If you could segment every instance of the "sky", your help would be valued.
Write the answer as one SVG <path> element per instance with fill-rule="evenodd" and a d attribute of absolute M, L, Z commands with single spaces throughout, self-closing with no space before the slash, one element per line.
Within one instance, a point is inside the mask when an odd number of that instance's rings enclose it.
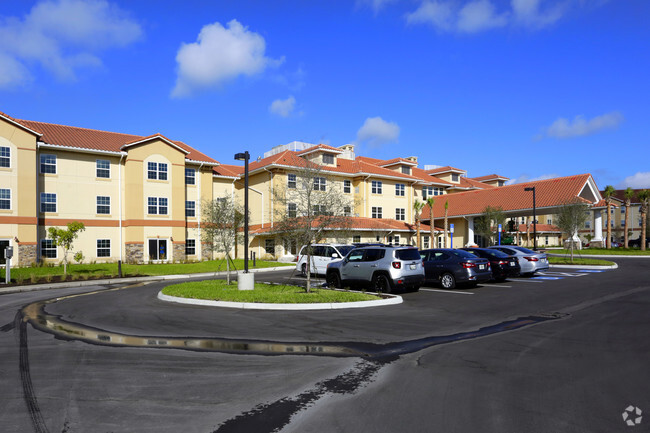
<path fill-rule="evenodd" d="M 355 144 L 357 155 L 386 159 L 416 155 L 420 165 L 451 166 L 467 170 L 469 178 L 495 173 L 519 182 L 591 172 L 599 186 L 650 188 L 650 2 L 646 0 L 355 0 L 344 1 L 150 0 L 0 0 L 0 111 L 15 118 L 141 135 L 161 134 L 184 142 L 224 164 L 236 164 L 233 154 L 248 150 L 254 159 L 278 145 L 296 141 L 334 145 Z"/>

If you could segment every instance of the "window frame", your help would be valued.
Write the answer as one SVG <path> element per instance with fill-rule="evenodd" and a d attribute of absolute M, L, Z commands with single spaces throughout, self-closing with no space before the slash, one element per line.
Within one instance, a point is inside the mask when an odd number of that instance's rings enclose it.
<path fill-rule="evenodd" d="M 371 209 L 371 218 L 378 219 L 383 219 L 383 207 L 379 206 L 372 206 Z"/>
<path fill-rule="evenodd" d="M 110 196 L 96 196 L 96 214 L 106 215 L 110 215 L 111 213 L 111 209 Z M 102 199 L 107 199 L 107 202 L 108 203 L 100 203 L 100 201 L 106 201 Z M 104 210 L 105 207 L 107 211 L 102 212 L 100 209 Z"/>
<path fill-rule="evenodd" d="M 423 186 L 422 189 L 422 195 L 423 199 L 427 199 L 429 197 L 434 196 L 434 187 L 432 186 Z"/>
<path fill-rule="evenodd" d="M 39 170 L 41 174 L 57 174 L 57 158 L 55 154 L 41 154 L 39 160 L 40 162 L 39 166 Z M 44 168 L 49 167 L 48 170 Z"/>
<path fill-rule="evenodd" d="M 265 250 L 266 254 L 276 255 L 275 254 L 275 247 L 276 247 L 275 243 L 275 239 L 265 239 Z"/>
<path fill-rule="evenodd" d="M 168 164 L 159 162 L 149 161 L 147 164 L 147 180 L 153 180 L 168 181 Z"/>
<path fill-rule="evenodd" d="M 452 173 L 451 176 L 452 183 L 453 182 L 460 182 L 460 174 L 456 173 Z"/>
<path fill-rule="evenodd" d="M 395 195 L 399 197 L 404 197 L 405 195 L 405 184 L 400 183 L 396 183 L 395 186 Z"/>
<path fill-rule="evenodd" d="M 289 173 L 287 176 L 287 188 L 292 189 L 296 189 L 297 187 L 297 178 L 296 174 Z"/>
<path fill-rule="evenodd" d="M 52 239 L 42 238 L 39 246 L 40 248 L 40 257 L 43 258 L 58 259 L 58 249 L 56 245 Z M 47 248 L 44 248 L 44 243 L 48 244 Z M 52 254 L 53 250 L 53 256 L 48 254 Z M 44 253 L 46 251 L 49 253 Z"/>
<path fill-rule="evenodd" d="M 185 246 L 185 255 L 188 256 L 192 256 L 196 255 L 196 239 L 191 238 L 193 239 L 186 239 Z"/>
<path fill-rule="evenodd" d="M 40 203 L 39 209 L 41 213 L 57 213 L 57 193 L 51 193 L 41 192 L 40 195 L 39 205 Z M 50 205 L 50 207 L 53 203 L 54 210 L 44 209 L 44 206 Z M 47 201 L 43 198 L 53 198 L 53 201 Z"/>
<path fill-rule="evenodd" d="M 153 197 L 149 196 L 151 197 L 147 197 L 147 215 L 168 215 L 168 199 L 165 197 Z M 152 209 L 155 209 L 155 212 L 151 212 Z M 164 199 L 164 204 L 161 203 Z M 164 213 L 161 211 L 164 209 Z"/>
<path fill-rule="evenodd" d="M 97 239 L 96 242 L 96 257 L 99 258 L 111 257 L 111 240 L 109 239 Z"/>
<path fill-rule="evenodd" d="M 196 201 L 192 200 L 186 200 L 185 203 L 185 217 L 188 218 L 196 218 Z"/>
<path fill-rule="evenodd" d="M 0 168 L 11 168 L 11 147 L 7 146 L 0 146 Z M 6 149 L 6 155 L 5 153 L 4 155 L 5 151 Z M 5 162 L 6 160 L 6 164 L 5 166 Z"/>
<path fill-rule="evenodd" d="M 404 208 L 396 208 L 395 211 L 395 219 L 398 221 L 405 221 L 406 219 L 406 209 Z"/>
<path fill-rule="evenodd" d="M 288 203 L 287 206 L 287 216 L 290 218 L 297 218 L 297 204 L 295 203 Z"/>
<path fill-rule="evenodd" d="M 349 180 L 344 180 L 343 183 L 343 193 L 350 194 L 351 192 L 352 187 L 351 186 L 351 181 Z"/>
<path fill-rule="evenodd" d="M 382 181 L 372 180 L 371 183 L 371 193 L 373 194 L 382 195 L 383 193 L 383 183 Z"/>
<path fill-rule="evenodd" d="M 185 185 L 196 185 L 196 169 L 186 167 L 185 170 Z M 189 176 L 187 175 L 190 174 Z"/>
<path fill-rule="evenodd" d="M 99 178 L 106 179 L 110 179 L 111 177 L 111 172 L 110 168 L 111 168 L 110 160 L 97 159 L 96 162 L 96 177 Z M 107 166 L 108 167 L 101 167 L 100 164 L 102 165 L 106 162 Z"/>
<path fill-rule="evenodd" d="M 324 177 L 314 177 L 313 184 L 313 189 L 317 191 L 326 191 L 327 189 L 327 185 L 326 178 Z"/>
<path fill-rule="evenodd" d="M 0 210 L 11 210 L 11 189 L 9 188 L 0 188 Z M 7 202 L 7 207 L 3 207 L 3 203 Z M 2 195 L 6 192 L 7 196 L 5 197 Z"/>
<path fill-rule="evenodd" d="M 324 153 L 322 156 L 322 163 L 325 164 L 331 165 L 335 164 L 335 159 L 334 155 Z"/>

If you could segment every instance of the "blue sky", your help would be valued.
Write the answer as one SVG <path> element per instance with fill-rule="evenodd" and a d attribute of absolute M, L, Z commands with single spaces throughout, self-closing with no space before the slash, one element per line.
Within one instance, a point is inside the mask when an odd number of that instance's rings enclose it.
<path fill-rule="evenodd" d="M 0 110 L 17 118 L 143 135 L 160 132 L 170 138 L 183 141 L 223 163 L 234 164 L 233 154 L 248 149 L 254 158 L 275 146 L 296 140 L 338 146 L 355 142 L 358 154 L 379 158 L 418 155 L 420 164 L 450 165 L 467 170 L 470 177 L 497 173 L 519 181 L 591 172 L 599 186 L 650 188 L 649 141 L 650 109 L 650 2 L 644 0 L 426 0 L 275 1 L 25 0 L 2 3 L 0 10 Z"/>

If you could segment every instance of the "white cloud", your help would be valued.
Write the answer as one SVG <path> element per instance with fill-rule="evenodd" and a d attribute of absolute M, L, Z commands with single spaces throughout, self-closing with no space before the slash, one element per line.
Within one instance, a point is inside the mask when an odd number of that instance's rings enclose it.
<path fill-rule="evenodd" d="M 555 173 L 549 174 L 544 174 L 535 177 L 531 177 L 527 174 L 523 174 L 514 179 L 510 179 L 509 181 L 506 181 L 506 185 L 510 185 L 523 183 L 536 181 L 543 180 L 552 179 L 561 176 Z"/>
<path fill-rule="evenodd" d="M 369 6 L 375 13 L 376 14 L 377 13 L 386 6 L 391 3 L 393 3 L 397 1 L 398 0 L 357 0 L 357 3 L 356 1 L 357 6 Z"/>
<path fill-rule="evenodd" d="M 421 3 L 421 5 L 413 12 L 406 15 L 407 24 L 429 24 L 440 30 L 450 30 L 454 24 L 454 12 L 449 2 L 429 1 L 428 0 Z"/>
<path fill-rule="evenodd" d="M 470 33 L 486 30 L 498 27 L 504 27 L 507 23 L 507 18 L 506 14 L 497 14 L 494 5 L 488 0 L 477 0 L 467 4 L 459 11 L 457 27 L 459 31 Z"/>
<path fill-rule="evenodd" d="M 176 55 L 178 77 L 172 93 L 172 97 L 182 97 L 191 95 L 195 90 L 212 87 L 241 75 L 253 76 L 262 72 L 270 65 L 278 64 L 282 61 L 276 61 L 265 56 L 266 43 L 262 36 L 249 30 L 234 19 L 227 23 L 227 29 L 219 23 L 210 24 L 203 27 L 198 35 L 197 42 L 186 44 L 182 44 Z"/>
<path fill-rule="evenodd" d="M 588 120 L 582 115 L 578 115 L 571 121 L 565 118 L 560 118 L 553 122 L 545 131 L 547 136 L 561 139 L 594 134 L 606 129 L 615 129 L 625 120 L 621 113 L 615 111 L 592 118 Z"/>
<path fill-rule="evenodd" d="M 37 3 L 23 19 L 12 17 L 0 19 L 0 55 L 2 59 L 2 72 L 9 72 L 0 79 L 0 86 L 9 87 L 21 84 L 33 78 L 28 68 L 33 63 L 38 63 L 61 79 L 75 79 L 78 67 L 101 65 L 101 60 L 97 55 L 99 51 L 113 47 L 122 47 L 139 39 L 142 33 L 140 25 L 129 17 L 124 11 L 104 0 L 48 0 Z"/>
<path fill-rule="evenodd" d="M 560 3 L 543 11 L 540 10 L 540 6 L 541 0 L 511 0 L 511 3 L 514 14 L 515 20 L 520 24 L 537 28 L 541 28 L 554 23 L 562 17 L 567 10 L 566 3 Z"/>
<path fill-rule="evenodd" d="M 646 189 L 650 188 L 650 172 L 638 172 L 631 176 L 626 177 L 623 181 L 616 185 L 617 189 L 623 189 L 629 187 L 636 189 Z"/>
<path fill-rule="evenodd" d="M 289 117 L 292 113 L 295 107 L 296 100 L 293 96 L 289 96 L 288 98 L 284 100 L 278 99 L 273 101 L 269 108 L 269 112 L 277 115 L 283 117 Z"/>
<path fill-rule="evenodd" d="M 372 146 L 379 146 L 388 143 L 396 143 L 398 140 L 400 129 L 396 123 L 392 122 L 388 122 L 379 117 L 375 117 L 371 118 L 367 118 L 361 128 L 357 132 L 357 142 L 366 142 Z"/>

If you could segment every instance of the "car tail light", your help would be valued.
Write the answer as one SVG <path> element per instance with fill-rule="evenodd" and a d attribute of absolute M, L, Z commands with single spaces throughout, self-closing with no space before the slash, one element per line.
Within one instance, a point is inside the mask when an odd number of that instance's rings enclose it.
<path fill-rule="evenodd" d="M 499 261 L 498 264 L 501 265 L 506 265 L 510 262 L 509 261 L 501 260 L 503 261 Z"/>
<path fill-rule="evenodd" d="M 540 260 L 536 257 L 531 257 L 525 256 L 524 258 L 529 261 L 538 261 Z"/>
<path fill-rule="evenodd" d="M 395 261 L 396 262 L 392 262 L 392 267 L 396 269 L 401 269 L 401 262 Z"/>
<path fill-rule="evenodd" d="M 460 265 L 464 268 L 471 268 L 476 267 L 476 263 L 464 262 Z"/>

